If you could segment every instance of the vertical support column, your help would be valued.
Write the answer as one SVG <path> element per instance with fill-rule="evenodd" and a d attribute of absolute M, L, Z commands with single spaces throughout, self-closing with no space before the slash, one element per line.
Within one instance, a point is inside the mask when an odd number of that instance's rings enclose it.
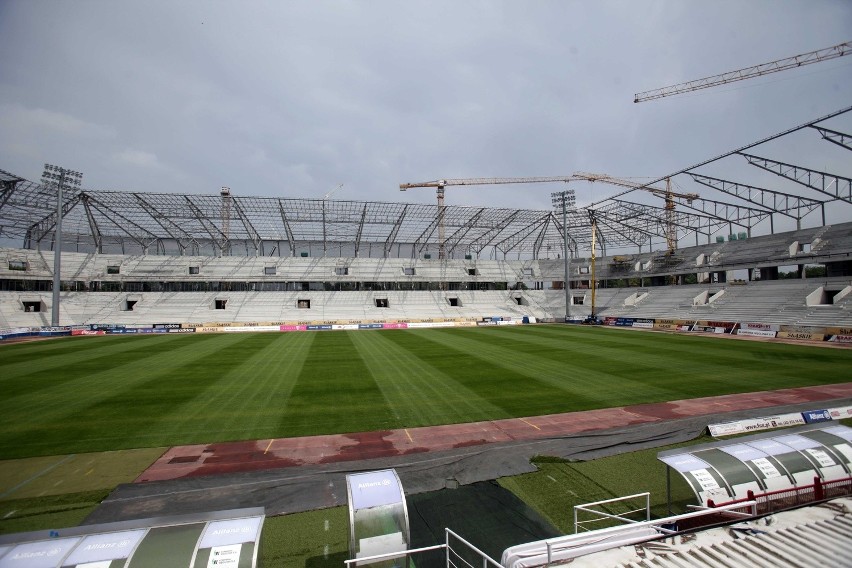
<path fill-rule="evenodd" d="M 51 315 L 51 326 L 59 326 L 59 306 L 60 302 L 61 272 L 62 227 L 63 207 L 63 199 L 62 190 L 66 174 L 65 170 L 61 168 L 59 179 L 57 185 L 57 218 L 55 226 L 54 253 L 54 266 Z"/>

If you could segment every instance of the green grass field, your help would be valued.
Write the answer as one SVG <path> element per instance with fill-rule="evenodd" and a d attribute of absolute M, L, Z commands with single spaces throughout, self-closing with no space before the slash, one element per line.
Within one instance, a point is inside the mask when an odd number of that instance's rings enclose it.
<path fill-rule="evenodd" d="M 849 381 L 852 351 L 847 350 L 611 329 L 564 326 L 513 327 L 360 332 L 270 333 L 81 337 L 0 347 L 0 459 L 167 446 L 181 444 L 375 430 L 528 416 L 724 394 Z"/>

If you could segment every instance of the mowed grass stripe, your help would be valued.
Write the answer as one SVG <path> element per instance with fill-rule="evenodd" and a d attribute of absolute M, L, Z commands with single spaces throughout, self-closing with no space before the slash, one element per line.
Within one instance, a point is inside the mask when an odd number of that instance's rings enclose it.
<path fill-rule="evenodd" d="M 573 326 L 526 326 L 432 330 L 274 334 L 215 334 L 77 338 L 0 347 L 0 459 L 154 446 L 387 429 L 420 425 L 538 415 L 584 409 L 848 381 L 852 350 L 835 349 Z M 26 360 L 40 363 L 26 373 Z M 15 384 L 14 397 L 2 387 Z M 43 363 L 38 346 L 46 346 Z"/>
<path fill-rule="evenodd" d="M 400 424 L 409 427 L 438 424 L 477 421 L 509 417 L 508 413 L 479 395 L 445 372 L 436 368 L 415 355 L 411 350 L 391 340 L 398 331 L 378 331 L 366 333 L 349 331 L 353 343 L 396 418 Z"/>
<path fill-rule="evenodd" d="M 286 410 L 282 415 L 278 425 L 279 436 L 301 436 L 306 435 L 392 429 L 400 426 L 382 393 L 352 342 L 350 333 L 332 332 L 317 332 L 296 383 L 292 390 Z"/>
<path fill-rule="evenodd" d="M 216 351 L 232 340 L 199 335 L 172 337 L 162 336 L 153 342 L 146 342 L 147 348 L 143 351 L 121 352 L 103 361 L 96 372 L 79 372 L 73 362 L 57 371 L 44 371 L 32 378 L 35 388 L 30 392 L 17 396 L 0 399 L 0 441 L 4 432 L 14 431 L 20 427 L 28 427 L 29 421 L 51 422 L 76 416 L 82 408 L 97 401 L 106 399 L 145 379 L 153 374 L 170 372 L 173 366 L 196 360 L 203 360 L 208 354 Z M 72 380 L 52 382 L 56 378 L 67 374 L 72 375 Z M 111 342 L 113 338 L 96 338 L 98 342 Z M 43 388 L 44 384 L 52 385 L 50 389 Z"/>
<path fill-rule="evenodd" d="M 253 334 L 235 337 L 210 335 L 163 337 L 143 353 L 135 351 L 116 358 L 99 373 L 81 377 L 48 391 L 39 391 L 28 397 L 20 396 L 0 402 L 0 458 L 92 451 L 138 447 L 144 438 L 151 441 L 145 445 L 161 446 L 162 432 L 151 431 L 152 422 L 176 405 L 197 395 L 203 384 L 190 380 L 181 380 L 188 374 L 218 372 L 227 364 L 221 356 L 231 354 L 235 361 L 239 359 L 239 344 Z"/>
<path fill-rule="evenodd" d="M 570 364 L 578 378 L 595 387 L 596 405 L 616 406 L 717 394 L 721 392 L 740 392 L 752 390 L 750 380 L 740 373 L 732 373 L 731 369 L 742 368 L 742 357 L 730 356 L 736 352 L 721 349 L 713 353 L 704 353 L 704 346 L 710 352 L 719 347 L 719 340 L 706 340 L 712 343 L 703 346 L 695 344 L 671 345 L 658 335 L 634 331 L 587 329 L 572 339 L 528 336 L 508 330 L 499 334 L 507 347 L 513 343 L 521 350 L 525 344 L 529 348 L 555 354 L 561 345 L 563 350 L 571 351 Z M 619 348 L 623 340 L 624 349 Z"/>
<path fill-rule="evenodd" d="M 563 327 L 564 342 L 586 356 L 576 358 L 574 366 L 594 370 L 605 369 L 620 380 L 599 384 L 596 393 L 602 406 L 613 406 L 784 388 L 849 381 L 850 351 L 799 345 L 774 344 L 703 337 L 642 332 L 608 328 L 587 328 Z M 535 338 L 557 328 L 536 328 L 528 341 L 552 341 L 552 336 Z M 523 330 L 508 329 L 503 333 L 519 337 Z"/>
<path fill-rule="evenodd" d="M 3 346 L 0 355 L 3 361 L 3 371 L 0 383 L 5 398 L 10 398 L 23 393 L 32 393 L 41 389 L 55 389 L 62 384 L 90 374 L 97 373 L 113 365 L 116 360 L 126 358 L 130 360 L 145 356 L 159 344 L 172 345 L 168 338 L 151 336 L 142 338 L 116 337 L 76 338 L 57 339 L 38 343 L 47 346 L 42 352 L 32 344 L 26 345 L 27 349 L 14 349 L 18 346 Z M 71 345 L 60 350 L 54 347 L 67 341 Z"/>
<path fill-rule="evenodd" d="M 92 437 L 102 423 L 113 425 L 107 438 L 128 440 L 133 447 L 139 445 L 132 440 L 150 440 L 150 445 L 163 445 L 161 438 L 167 432 L 157 432 L 154 428 L 154 418 L 177 407 L 194 402 L 224 375 L 241 365 L 244 355 L 262 347 L 275 338 L 271 335 L 246 334 L 207 353 L 202 366 L 195 361 L 187 361 L 165 373 L 153 373 L 146 379 L 108 398 L 84 408 L 81 412 L 87 419 L 74 424 L 70 430 L 80 429 L 81 437 Z M 132 405 L 138 410 L 132 417 L 123 416 L 123 409 Z"/>
<path fill-rule="evenodd" d="M 271 437 L 277 435 L 281 415 L 285 413 L 291 392 L 302 369 L 315 335 L 304 333 L 286 334 L 253 334 L 238 347 L 246 353 L 246 358 L 236 357 L 234 365 L 219 375 L 211 374 L 209 383 L 199 395 L 175 408 L 152 425 L 152 430 L 162 430 L 167 439 L 187 442 L 201 438 L 224 441 L 254 437 Z"/>
<path fill-rule="evenodd" d="M 673 335 L 612 329 L 595 329 L 575 336 L 572 340 L 605 361 L 611 361 L 620 354 L 623 359 L 643 364 L 651 360 L 655 369 L 670 371 L 662 375 L 637 368 L 636 375 L 644 381 L 653 381 L 690 397 L 713 395 L 722 392 L 732 393 L 849 381 L 848 365 L 852 359 L 850 350 L 827 349 L 813 346 L 744 341 L 696 336 Z M 661 360 L 657 355 L 666 355 Z"/>
<path fill-rule="evenodd" d="M 575 392 L 581 392 L 583 396 L 566 399 L 565 411 L 595 408 L 608 404 L 626 394 L 641 393 L 646 400 L 661 400 L 672 395 L 671 391 L 650 381 L 643 382 L 637 378 L 636 366 L 652 371 L 653 376 L 661 376 L 660 367 L 630 358 L 619 357 L 617 353 L 610 354 L 606 360 L 600 356 L 592 357 L 581 343 L 568 341 L 563 337 L 536 337 L 514 332 L 508 328 L 490 328 L 482 330 L 465 330 L 480 335 L 485 333 L 491 349 L 507 353 L 514 352 L 541 361 L 551 361 L 546 365 L 540 363 L 530 368 L 535 372 L 551 373 L 552 378 Z"/>
<path fill-rule="evenodd" d="M 511 364 L 506 362 L 506 358 L 517 359 L 518 353 L 492 349 L 486 341 L 474 341 L 467 339 L 460 333 L 445 333 L 441 330 L 409 330 L 388 335 L 389 339 L 407 349 L 430 365 L 450 375 L 481 398 L 501 409 L 506 414 L 513 417 L 552 413 L 564 407 L 565 399 L 575 396 L 567 385 L 558 385 L 551 375 L 543 376 L 530 368 L 536 361 L 526 357 L 528 365 L 523 363 Z M 488 334 L 478 336 L 487 340 Z"/>

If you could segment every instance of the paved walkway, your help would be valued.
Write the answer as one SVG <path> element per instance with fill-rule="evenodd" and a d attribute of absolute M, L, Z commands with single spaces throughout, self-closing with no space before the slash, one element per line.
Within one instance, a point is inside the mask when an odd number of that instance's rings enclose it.
<path fill-rule="evenodd" d="M 852 383 L 839 384 L 737 394 L 569 413 L 439 426 L 345 434 L 275 439 L 173 447 L 137 478 L 136 482 L 155 481 L 298 466 L 309 464 L 323 464 L 421 453 L 502 442 L 555 438 L 580 433 L 682 418 L 713 415 L 736 411 L 812 402 L 819 408 L 818 402 L 852 397 Z"/>

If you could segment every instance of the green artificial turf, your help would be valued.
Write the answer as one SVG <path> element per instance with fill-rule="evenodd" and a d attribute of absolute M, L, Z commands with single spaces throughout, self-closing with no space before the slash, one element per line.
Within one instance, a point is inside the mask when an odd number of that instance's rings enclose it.
<path fill-rule="evenodd" d="M 526 326 L 489 328 L 295 333 L 264 333 L 83 337 L 0 347 L 0 459 L 235 440 L 377 430 L 525 416 L 848 381 L 852 350 L 572 326 Z"/>

